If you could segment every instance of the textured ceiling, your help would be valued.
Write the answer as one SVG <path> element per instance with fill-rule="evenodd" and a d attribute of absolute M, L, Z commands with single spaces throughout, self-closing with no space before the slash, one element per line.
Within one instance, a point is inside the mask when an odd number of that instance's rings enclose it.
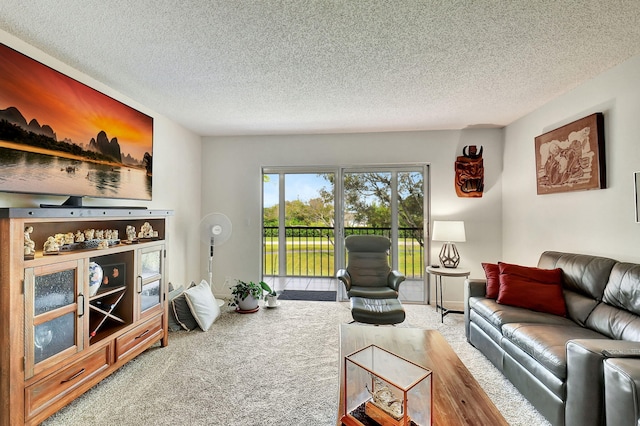
<path fill-rule="evenodd" d="M 201 135 L 283 134 L 452 129 L 505 126 L 573 87 L 640 53 L 640 1 L 634 0 L 475 0 L 376 1 L 356 0 L 73 0 L 7 1 L 0 2 L 0 28 Z"/>

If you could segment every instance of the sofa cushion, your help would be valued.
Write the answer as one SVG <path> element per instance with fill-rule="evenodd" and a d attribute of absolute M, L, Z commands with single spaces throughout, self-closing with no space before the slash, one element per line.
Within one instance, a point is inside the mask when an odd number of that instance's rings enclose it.
<path fill-rule="evenodd" d="M 470 321 L 474 324 L 486 334 L 490 338 L 497 344 L 499 345 L 502 340 L 502 332 L 500 328 L 496 328 L 495 324 L 488 321 L 488 319 L 480 315 L 474 309 L 470 313 Z"/>
<path fill-rule="evenodd" d="M 498 264 L 486 263 L 481 263 L 482 266 L 485 272 L 486 280 L 486 298 L 497 299 L 499 292 L 500 283 L 499 278 L 499 273 L 500 273 Z"/>
<path fill-rule="evenodd" d="M 587 321 L 586 326 L 596 331 L 613 339 L 640 342 L 640 317 L 630 312 L 601 302 L 592 312 Z"/>
<path fill-rule="evenodd" d="M 503 263 L 499 263 L 500 276 L 500 286 L 498 298 L 498 303 L 515 306 L 562 316 L 566 316 L 566 307 L 562 290 L 562 271 L 558 269 L 548 270 Z"/>
<path fill-rule="evenodd" d="M 557 377 L 562 379 L 566 379 L 566 351 L 565 346 L 568 341 L 574 339 L 597 339 L 606 337 L 592 330 L 576 325 L 542 324 L 520 323 L 505 324 L 502 329 L 504 337 L 551 372 Z M 518 353 L 511 353 L 512 356 L 517 357 Z"/>
<path fill-rule="evenodd" d="M 608 304 L 631 312 L 640 316 L 640 284 L 640 265 L 628 263 L 617 263 L 612 269 L 607 285 L 604 291 L 603 301 Z"/>
<path fill-rule="evenodd" d="M 529 323 L 552 324 L 568 326 L 575 326 L 576 324 L 568 318 L 552 314 L 534 311 L 528 309 L 512 306 L 497 303 L 495 300 L 486 298 L 471 298 L 469 303 L 472 311 L 476 313 L 490 323 L 499 331 L 503 325 L 511 323 Z"/>
<path fill-rule="evenodd" d="M 598 304 L 598 301 L 581 293 L 579 293 L 565 289 L 563 293 L 567 311 L 567 316 L 581 326 L 586 326 L 587 318 Z"/>
<path fill-rule="evenodd" d="M 578 254 L 547 251 L 542 253 L 538 263 L 538 267 L 548 269 L 561 268 L 563 277 L 563 286 L 567 289 L 583 294 L 599 301 L 602 300 L 604 289 L 607 284 L 611 270 L 617 261 L 609 258 Z"/>

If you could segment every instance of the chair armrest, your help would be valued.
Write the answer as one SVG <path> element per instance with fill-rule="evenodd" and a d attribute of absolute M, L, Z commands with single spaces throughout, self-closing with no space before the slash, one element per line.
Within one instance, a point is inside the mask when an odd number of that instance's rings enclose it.
<path fill-rule="evenodd" d="M 352 284 L 351 282 L 351 278 L 349 272 L 345 269 L 341 269 L 337 271 L 336 276 L 340 281 L 342 281 L 345 287 L 347 292 L 350 290 Z"/>
<path fill-rule="evenodd" d="M 566 345 L 567 359 L 567 396 L 565 418 L 566 425 L 601 424 L 605 423 L 604 388 L 604 360 L 610 357 L 605 354 L 619 351 L 623 353 L 631 353 L 640 349 L 640 342 L 604 339 L 578 339 L 569 341 Z"/>
<path fill-rule="evenodd" d="M 394 270 L 391 270 L 387 278 L 387 280 L 388 286 L 397 292 L 399 291 L 399 286 L 401 282 L 405 281 L 405 276 L 399 272 Z"/>

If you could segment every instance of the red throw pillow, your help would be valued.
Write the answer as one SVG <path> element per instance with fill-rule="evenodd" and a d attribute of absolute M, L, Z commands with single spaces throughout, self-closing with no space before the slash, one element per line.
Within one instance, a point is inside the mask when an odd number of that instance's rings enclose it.
<path fill-rule="evenodd" d="M 482 266 L 485 272 L 486 278 L 486 297 L 489 298 L 495 299 L 498 297 L 500 285 L 499 278 L 499 273 L 500 273 L 498 264 L 486 263 L 481 263 Z"/>
<path fill-rule="evenodd" d="M 558 268 L 550 270 L 503 263 L 499 263 L 499 277 L 500 287 L 497 302 L 502 304 L 515 306 L 562 316 L 566 316 L 566 308 L 562 288 L 562 271 Z"/>

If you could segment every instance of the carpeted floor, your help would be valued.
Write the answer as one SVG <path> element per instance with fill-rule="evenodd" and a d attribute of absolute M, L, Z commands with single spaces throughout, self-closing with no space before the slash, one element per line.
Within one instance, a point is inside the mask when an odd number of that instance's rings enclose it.
<path fill-rule="evenodd" d="M 123 367 L 70 405 L 43 423 L 47 426 L 111 425 L 240 425 L 245 426 L 290 425 L 331 426 L 337 424 L 339 324 L 351 321 L 349 303 L 293 301 L 283 300 L 277 309 L 261 309 L 255 314 L 240 315 L 225 307 L 223 313 L 208 332 L 195 331 L 171 333 L 169 347 L 154 347 Z M 408 319 L 398 327 L 430 328 L 439 330 L 480 383 L 510 424 L 527 426 L 548 424 L 483 355 L 465 341 L 462 315 L 448 315 L 442 325 L 432 306 L 405 305 Z"/>
<path fill-rule="evenodd" d="M 279 300 L 295 300 L 318 301 L 336 301 L 337 297 L 337 291 L 322 291 L 290 290 L 285 290 L 277 296 Z"/>

